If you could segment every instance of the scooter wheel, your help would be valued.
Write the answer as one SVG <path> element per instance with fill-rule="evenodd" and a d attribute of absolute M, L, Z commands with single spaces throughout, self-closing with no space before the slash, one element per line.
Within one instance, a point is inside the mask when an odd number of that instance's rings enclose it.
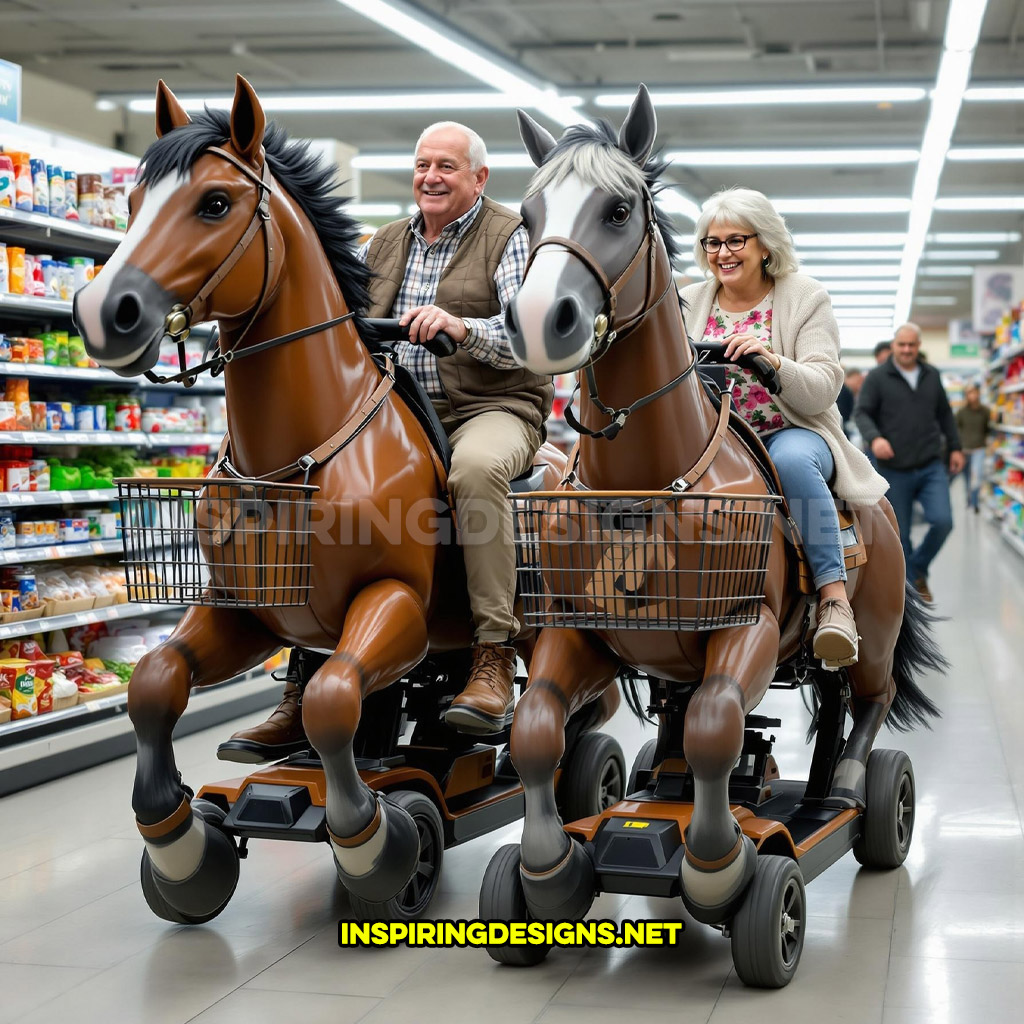
<path fill-rule="evenodd" d="M 649 771 L 653 768 L 658 739 L 654 738 L 645 742 L 637 754 L 629 774 L 626 792 L 627 795 L 633 795 L 639 788 L 639 781 L 638 776 L 641 771 Z"/>
<path fill-rule="evenodd" d="M 625 769 L 624 756 L 618 742 L 610 736 L 601 732 L 583 733 L 564 766 L 558 789 L 558 804 L 563 821 L 570 822 L 599 814 L 621 800 L 625 794 Z"/>
<path fill-rule="evenodd" d="M 869 754 L 866 771 L 866 808 L 863 814 L 861 835 L 853 847 L 854 854 L 859 863 L 869 868 L 890 869 L 900 866 L 907 857 L 912 839 L 915 816 L 915 782 L 912 764 L 907 754 L 902 751 L 890 749 L 876 749 Z"/>
<path fill-rule="evenodd" d="M 492 858 L 486 870 L 482 881 L 479 903 L 479 917 L 481 921 L 509 922 L 514 921 L 523 922 L 531 919 L 523 889 L 520 871 L 520 847 L 516 844 L 508 844 L 500 848 Z M 547 945 L 487 946 L 488 955 L 498 963 L 514 966 L 535 966 L 546 958 L 551 947 Z"/>

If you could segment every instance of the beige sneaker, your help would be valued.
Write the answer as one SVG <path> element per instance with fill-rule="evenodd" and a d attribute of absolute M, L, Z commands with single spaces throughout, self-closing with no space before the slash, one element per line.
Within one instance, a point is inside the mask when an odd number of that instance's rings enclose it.
<path fill-rule="evenodd" d="M 852 608 L 848 601 L 840 599 L 829 599 L 819 604 L 817 629 L 813 642 L 813 652 L 815 657 L 821 659 L 825 668 L 836 668 L 855 664 L 858 659 L 858 646 L 859 638 Z"/>

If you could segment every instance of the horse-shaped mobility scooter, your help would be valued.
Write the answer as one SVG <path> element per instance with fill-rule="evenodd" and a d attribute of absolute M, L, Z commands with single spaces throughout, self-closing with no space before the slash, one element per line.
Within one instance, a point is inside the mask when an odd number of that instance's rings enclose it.
<path fill-rule="evenodd" d="M 516 820 L 523 813 L 523 791 L 506 754 L 495 757 L 506 736 L 466 739 L 438 720 L 466 679 L 472 630 L 463 566 L 446 499 L 447 442 L 436 416 L 409 374 L 360 336 L 369 270 L 356 257 L 357 226 L 334 195 L 335 173 L 266 119 L 252 88 L 239 76 L 231 114 L 209 110 L 191 119 L 162 81 L 157 91 L 156 140 L 145 154 L 125 238 L 96 280 L 75 296 L 75 318 L 92 358 L 126 377 L 150 372 L 166 335 L 182 344 L 193 321 L 219 321 L 219 347 L 202 365 L 177 374 L 187 385 L 201 371 L 224 372 L 229 435 L 211 475 L 199 480 L 125 481 L 121 484 L 126 570 L 133 599 L 191 605 L 167 642 L 138 662 L 127 701 L 139 748 L 133 805 L 145 844 L 141 883 L 149 906 L 164 919 L 191 924 L 211 919 L 227 905 L 239 876 L 239 847 L 254 837 L 329 842 L 340 876 L 361 916 L 409 918 L 423 912 L 435 888 L 443 848 Z M 171 733 L 194 687 L 217 683 L 262 662 L 283 645 L 299 648 L 290 670 L 304 685 L 301 714 L 312 750 L 247 778 L 207 787 L 196 801 L 176 770 Z M 624 759 L 614 740 L 593 732 L 617 707 L 618 695 L 577 720 L 579 742 L 561 767 L 566 815 L 594 813 L 623 795 Z M 564 469 L 564 456 L 547 444 L 521 486 L 554 485 Z M 528 661 L 532 637 L 522 634 L 518 652 Z M 409 742 L 398 744 L 409 719 L 417 722 Z"/>
<path fill-rule="evenodd" d="M 519 363 L 537 373 L 580 372 L 580 437 L 569 476 L 556 491 L 516 497 L 521 571 L 533 623 L 542 626 L 512 730 L 511 754 L 527 791 L 522 845 L 502 847 L 490 864 L 481 889 L 481 918 L 581 919 L 598 891 L 682 897 L 691 916 L 729 932 L 737 973 L 750 985 L 781 986 L 793 976 L 803 944 L 805 882 L 852 848 L 863 864 L 893 868 L 906 857 L 913 823 L 914 777 L 905 753 L 871 749 L 882 722 L 911 727 L 936 710 L 914 682 L 914 672 L 944 664 L 926 632 L 930 617 L 907 583 L 895 519 L 888 502 L 853 509 L 852 522 L 860 544 L 847 587 L 862 635 L 859 661 L 847 669 L 823 673 L 809 658 L 809 598 L 799 587 L 796 546 L 773 468 L 761 443 L 694 372 L 701 354 L 688 339 L 672 274 L 673 237 L 652 200 L 663 165 L 651 158 L 657 121 L 647 91 L 642 86 L 618 134 L 608 125 L 570 127 L 559 142 L 520 111 L 522 139 L 538 169 L 522 206 L 532 248 L 523 285 L 505 314 L 512 349 Z M 593 818 L 562 826 L 553 788 L 567 718 L 610 686 L 624 664 L 649 677 L 659 734 L 636 759 L 626 800 Z M 751 715 L 775 677 L 810 683 L 819 694 L 818 741 L 808 783 L 781 782 L 762 730 L 778 723 Z M 489 950 L 499 962 L 538 962 L 546 948 L 506 946 Z M 759 356 L 765 382 L 774 388 L 772 367 Z M 852 713 L 852 731 L 842 738 L 847 705 Z"/>

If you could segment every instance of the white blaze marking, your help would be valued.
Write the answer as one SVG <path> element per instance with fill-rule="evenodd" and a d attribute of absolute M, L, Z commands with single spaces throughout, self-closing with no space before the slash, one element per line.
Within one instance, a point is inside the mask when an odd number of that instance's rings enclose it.
<path fill-rule="evenodd" d="M 91 347 L 102 354 L 107 344 L 100 317 L 100 311 L 118 271 L 126 265 L 130 256 L 140 244 L 157 219 L 162 207 L 183 185 L 188 183 L 190 176 L 187 172 L 182 175 L 168 175 L 154 185 L 147 187 L 142 204 L 135 216 L 131 227 L 113 254 L 107 261 L 101 274 L 79 292 L 77 306 L 79 325 L 84 328 Z M 140 356 L 146 345 L 137 351 L 120 357 L 104 360 L 104 366 L 127 366 Z"/>
<path fill-rule="evenodd" d="M 558 373 L 572 368 L 578 360 L 574 355 L 556 364 L 549 359 L 545 343 L 544 330 L 545 317 L 556 301 L 558 281 L 572 257 L 570 253 L 552 247 L 540 251 L 528 276 L 516 297 L 516 315 L 525 346 L 530 368 L 541 373 Z M 544 238 L 555 236 L 572 237 L 573 228 L 582 208 L 595 190 L 573 175 L 544 191 L 545 217 Z"/>

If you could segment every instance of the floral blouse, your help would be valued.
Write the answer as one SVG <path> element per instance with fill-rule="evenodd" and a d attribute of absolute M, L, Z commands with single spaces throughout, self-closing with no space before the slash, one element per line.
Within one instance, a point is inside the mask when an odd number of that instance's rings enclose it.
<path fill-rule="evenodd" d="M 726 378 L 733 405 L 755 430 L 764 435 L 787 426 L 788 422 L 772 397 L 749 370 L 730 366 L 726 368 Z M 770 351 L 774 288 L 756 306 L 746 312 L 731 312 L 722 310 L 716 297 L 704 331 L 703 341 L 723 342 L 736 333 L 750 333 Z"/>

